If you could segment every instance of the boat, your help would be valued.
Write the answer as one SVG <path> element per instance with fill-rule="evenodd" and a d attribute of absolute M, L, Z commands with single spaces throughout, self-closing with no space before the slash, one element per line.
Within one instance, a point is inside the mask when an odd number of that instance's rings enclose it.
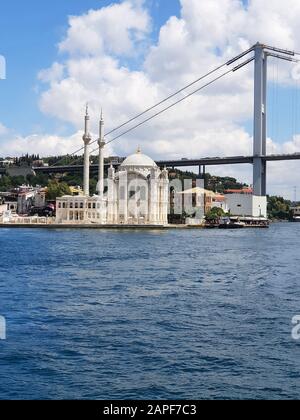
<path fill-rule="evenodd" d="M 295 205 L 297 206 L 291 208 L 292 216 L 290 220 L 290 221 L 295 222 L 300 222 L 300 207 L 299 205 Z"/>
<path fill-rule="evenodd" d="M 243 221 L 242 223 L 238 218 L 225 218 L 227 219 L 222 219 L 219 225 L 219 229 L 242 229 L 246 227 L 246 225 Z"/>
<path fill-rule="evenodd" d="M 261 228 L 268 229 L 270 224 L 268 219 L 264 218 L 252 217 L 227 217 L 229 218 L 224 218 L 220 220 L 219 228 L 222 229 L 228 229 L 257 228 Z"/>

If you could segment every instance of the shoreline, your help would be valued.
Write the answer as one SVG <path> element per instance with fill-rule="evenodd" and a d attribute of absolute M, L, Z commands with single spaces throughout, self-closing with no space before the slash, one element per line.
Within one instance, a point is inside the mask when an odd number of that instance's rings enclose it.
<path fill-rule="evenodd" d="M 89 229 L 98 230 L 161 230 L 184 229 L 191 229 L 189 228 L 200 229 L 204 227 L 180 225 L 98 225 L 76 224 L 72 224 L 68 225 L 62 224 L 16 224 L 0 224 L 0 229 L 11 229 L 9 228 L 18 229 L 61 229 L 59 230 L 68 229 L 72 229 L 91 230 Z"/>
<path fill-rule="evenodd" d="M 0 223 L 0 229 L 37 229 L 60 230 L 77 230 L 129 230 L 162 230 L 201 230 L 203 229 L 218 230 L 218 226 L 196 225 L 130 225 L 114 225 L 82 224 L 57 224 L 53 223 L 49 224 L 35 223 L 30 224 L 22 223 L 15 223 L 11 224 L 7 223 Z M 258 229 L 267 228 L 266 226 L 254 225 L 244 226 L 244 229 Z M 272 222 L 273 224 L 277 222 Z"/>

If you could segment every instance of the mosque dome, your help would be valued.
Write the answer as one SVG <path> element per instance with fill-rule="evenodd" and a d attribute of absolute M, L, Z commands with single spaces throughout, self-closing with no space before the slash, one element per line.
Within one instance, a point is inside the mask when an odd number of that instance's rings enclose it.
<path fill-rule="evenodd" d="M 134 167 L 135 168 L 157 168 L 157 166 L 155 162 L 148 156 L 143 154 L 139 148 L 136 153 L 127 157 L 121 165 L 122 168 Z"/>

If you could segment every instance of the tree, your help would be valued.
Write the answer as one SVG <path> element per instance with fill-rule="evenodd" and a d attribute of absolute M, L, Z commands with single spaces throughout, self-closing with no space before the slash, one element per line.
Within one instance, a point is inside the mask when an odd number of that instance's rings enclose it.
<path fill-rule="evenodd" d="M 291 202 L 287 200 L 286 201 L 283 197 L 273 196 L 272 197 L 268 197 L 268 213 L 270 218 L 272 219 L 287 220 L 290 218 L 291 210 Z"/>
<path fill-rule="evenodd" d="M 15 188 L 27 182 L 23 176 L 12 177 L 5 175 L 0 178 L 0 190 L 1 192 L 5 191 L 9 191 L 13 188 Z"/>
<path fill-rule="evenodd" d="M 221 208 L 215 207 L 211 209 L 206 216 L 206 220 L 209 221 L 214 221 L 219 219 L 225 215 L 225 213 L 223 209 Z"/>
<path fill-rule="evenodd" d="M 71 192 L 69 187 L 67 183 L 63 182 L 59 183 L 58 181 L 54 180 L 50 181 L 47 187 L 47 192 L 46 196 L 47 200 L 53 201 L 57 199 L 55 198 L 61 197 L 65 195 L 71 195 Z"/>

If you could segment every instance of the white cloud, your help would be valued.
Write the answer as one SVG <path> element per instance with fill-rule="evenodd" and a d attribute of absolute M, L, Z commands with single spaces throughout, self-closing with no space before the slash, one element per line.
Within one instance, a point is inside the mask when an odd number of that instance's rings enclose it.
<path fill-rule="evenodd" d="M 141 3 L 126 1 L 120 4 L 115 4 L 96 10 L 91 10 L 86 14 L 82 16 L 73 16 L 69 18 L 69 29 L 66 37 L 59 45 L 60 51 L 72 54 L 77 53 L 87 55 L 95 55 L 105 52 L 121 55 L 132 55 L 135 51 L 136 44 L 144 40 L 145 35 L 150 29 L 150 19 L 148 14 L 142 7 Z"/>
<path fill-rule="evenodd" d="M 39 72 L 38 77 L 39 80 L 45 83 L 48 83 L 60 81 L 63 78 L 64 74 L 64 65 L 60 64 L 61 63 L 54 62 L 52 66 L 48 69 L 43 70 Z"/>
<path fill-rule="evenodd" d="M 69 136 L 64 136 L 66 137 L 56 135 L 46 134 L 22 136 L 10 130 L 6 129 L 5 134 L 2 135 L 0 130 L 0 144 L 1 156 L 21 156 L 27 153 L 39 154 L 41 156 L 46 156 L 65 155 L 73 151 L 81 149 L 83 132 L 79 131 Z M 112 147 L 108 145 L 106 152 L 106 157 L 114 154 Z M 96 133 L 92 134 L 96 139 Z"/>

